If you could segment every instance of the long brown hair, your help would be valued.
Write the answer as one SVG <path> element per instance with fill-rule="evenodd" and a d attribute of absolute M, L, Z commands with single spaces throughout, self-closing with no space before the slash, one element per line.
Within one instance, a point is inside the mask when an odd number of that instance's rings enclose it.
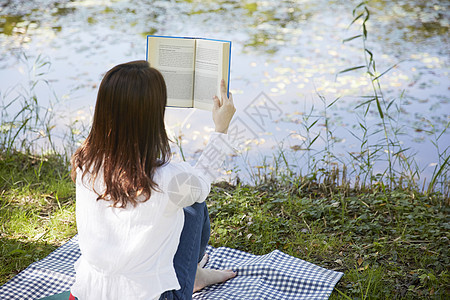
<path fill-rule="evenodd" d="M 156 168 L 167 163 L 170 158 L 170 147 L 164 124 L 164 116 L 167 99 L 166 85 L 160 72 L 150 66 L 147 61 L 135 61 L 116 66 L 107 72 L 100 85 L 97 98 L 92 127 L 88 137 L 72 157 L 72 178 L 76 180 L 76 172 L 78 168 L 83 170 L 83 178 L 88 172 L 91 176 L 92 189 L 98 175 L 103 176 L 106 188 L 99 196 L 97 200 L 111 201 L 114 207 L 125 207 L 129 204 L 136 206 L 138 202 L 137 197 L 141 195 L 145 195 L 144 202 L 150 197 L 152 190 L 158 190 L 157 184 L 153 179 Z"/>

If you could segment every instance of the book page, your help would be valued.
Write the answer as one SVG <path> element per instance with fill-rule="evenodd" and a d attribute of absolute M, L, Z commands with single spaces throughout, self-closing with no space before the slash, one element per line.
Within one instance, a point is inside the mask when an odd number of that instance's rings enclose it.
<path fill-rule="evenodd" d="M 208 110 L 212 110 L 213 104 L 213 96 L 217 95 L 220 98 L 220 81 L 223 79 L 228 80 L 228 75 L 226 79 L 223 76 L 223 71 L 226 67 L 228 73 L 228 63 L 225 67 L 223 63 L 224 48 L 224 44 L 229 44 L 220 41 L 204 40 L 199 39 L 196 46 L 195 69 L 195 74 L 194 78 L 195 83 L 194 90 L 194 107 Z"/>
<path fill-rule="evenodd" d="M 177 38 L 156 37 L 148 36 L 148 60 L 151 66 L 159 70 L 162 74 L 165 80 L 168 95 L 167 106 L 189 107 L 193 107 L 193 92 L 194 68 L 195 46 L 195 40 L 191 39 Z"/>

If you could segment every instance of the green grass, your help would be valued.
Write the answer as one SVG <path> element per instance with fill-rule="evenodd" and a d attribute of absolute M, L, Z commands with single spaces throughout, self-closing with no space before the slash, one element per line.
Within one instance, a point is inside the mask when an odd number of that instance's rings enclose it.
<path fill-rule="evenodd" d="M 0 233 L 0 285 L 4 283 L 33 262 L 43 258 L 71 237 L 76 233 L 74 195 L 74 186 L 69 176 L 67 167 L 62 158 L 55 156 L 42 156 L 38 157 L 18 152 L 8 155 L 0 152 L 0 218 L 1 222 Z"/>
<path fill-rule="evenodd" d="M 276 249 L 326 268 L 344 272 L 344 275 L 333 293 L 332 298 L 345 298 L 344 294 L 352 299 L 443 298 L 449 293 L 449 257 L 448 252 L 449 238 L 448 205 L 443 205 L 440 195 L 426 196 L 422 194 L 397 190 L 388 192 L 374 189 L 367 191 L 346 191 L 306 182 L 307 186 L 299 189 L 276 182 L 271 182 L 256 187 L 219 185 L 214 187 L 210 197 L 209 207 L 212 221 L 212 233 L 211 242 L 213 246 L 226 246 L 257 254 L 263 254 Z"/>
<path fill-rule="evenodd" d="M 210 243 L 215 247 L 226 246 L 257 254 L 265 254 L 276 249 L 326 268 L 344 272 L 344 276 L 336 287 L 330 299 L 372 299 L 417 298 L 444 299 L 449 292 L 449 237 L 448 200 L 437 194 L 429 195 L 403 190 L 386 191 L 375 186 L 365 191 L 320 184 L 300 178 L 289 178 L 294 184 L 271 181 L 255 186 L 234 186 L 224 183 L 214 185 L 208 200 L 212 231 Z M 0 217 L 1 221 L 0 242 L 0 285 L 4 283 L 33 262 L 43 258 L 76 233 L 74 187 L 65 161 L 57 156 L 36 157 L 31 155 L 16 152 L 11 155 L 0 157 Z"/>

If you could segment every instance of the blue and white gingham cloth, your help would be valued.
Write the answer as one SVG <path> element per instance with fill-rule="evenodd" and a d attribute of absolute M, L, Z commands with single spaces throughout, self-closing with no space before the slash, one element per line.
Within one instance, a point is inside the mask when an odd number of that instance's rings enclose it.
<path fill-rule="evenodd" d="M 325 269 L 316 265 L 288 255 L 280 251 L 276 250 L 268 254 L 259 256 L 233 249 L 222 247 L 216 249 L 211 247 L 208 250 L 210 257 L 208 262 L 205 267 L 215 269 L 232 269 L 236 271 L 238 275 L 234 278 L 224 283 L 207 287 L 194 294 L 193 299 L 249 299 L 328 299 L 338 281 L 342 278 L 343 273 Z"/>
<path fill-rule="evenodd" d="M 27 300 L 34 299 L 38 299 L 63 292 L 69 290 L 75 279 L 75 275 L 74 264 L 80 255 L 80 251 L 78 245 L 77 235 L 43 259 L 32 264 L 10 280 L 0 288 L 0 300 L 19 299 Z"/>
<path fill-rule="evenodd" d="M 273 299 L 328 299 L 336 284 L 344 273 L 328 270 L 289 255 L 277 250 L 265 255 L 259 256 L 233 249 L 223 247 L 215 248 L 208 246 L 207 251 L 210 257 L 206 267 L 214 269 L 233 269 L 239 273 L 236 277 L 224 283 L 207 287 L 193 295 L 193 299 L 200 300 L 206 299 L 227 300 L 238 299 L 242 300 Z M 80 254 L 77 237 L 75 237 L 43 259 L 32 264 L 26 269 L 13 278 L 0 288 L 0 299 L 4 300 L 13 299 L 37 299 L 56 294 L 69 290 L 74 281 L 75 270 L 73 266 Z"/>

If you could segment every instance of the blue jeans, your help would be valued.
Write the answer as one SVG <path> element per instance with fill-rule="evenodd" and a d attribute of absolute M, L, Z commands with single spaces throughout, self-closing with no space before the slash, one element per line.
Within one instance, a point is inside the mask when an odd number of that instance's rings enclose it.
<path fill-rule="evenodd" d="M 159 300 L 188 300 L 192 299 L 195 277 L 198 264 L 204 256 L 210 235 L 210 222 L 206 202 L 196 203 L 191 206 L 184 208 L 185 221 L 177 251 L 174 258 L 174 266 L 179 283 L 181 287 L 180 290 L 172 290 L 164 292 L 161 296 Z"/>

